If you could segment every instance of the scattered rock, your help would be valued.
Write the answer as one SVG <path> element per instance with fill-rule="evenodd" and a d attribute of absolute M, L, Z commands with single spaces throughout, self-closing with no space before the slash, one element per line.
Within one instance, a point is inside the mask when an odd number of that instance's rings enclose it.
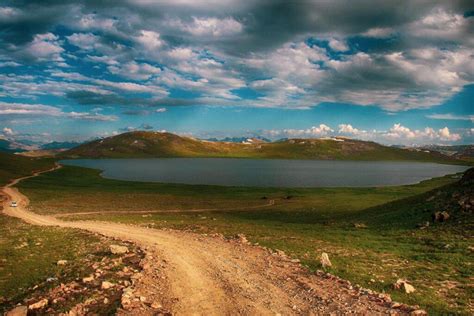
<path fill-rule="evenodd" d="M 69 262 L 66 260 L 61 260 L 57 261 L 57 263 L 58 266 L 63 266 L 67 264 Z"/>
<path fill-rule="evenodd" d="M 105 290 L 109 289 L 115 286 L 115 284 L 111 282 L 107 281 L 103 281 L 101 285 L 101 287 L 104 291 Z"/>
<path fill-rule="evenodd" d="M 321 256 L 321 260 L 320 261 L 323 268 L 330 267 L 332 266 L 332 264 L 327 253 L 323 252 Z"/>
<path fill-rule="evenodd" d="M 161 309 L 163 306 L 158 302 L 156 301 L 152 303 L 151 306 L 153 309 Z"/>
<path fill-rule="evenodd" d="M 110 252 L 113 254 L 124 254 L 128 252 L 128 248 L 126 246 L 114 245 L 110 245 Z"/>
<path fill-rule="evenodd" d="M 421 223 L 417 224 L 417 228 L 421 229 L 425 229 L 429 227 L 430 224 L 429 221 L 428 221 Z"/>
<path fill-rule="evenodd" d="M 413 311 L 409 314 L 413 316 L 422 315 L 428 315 L 426 311 L 421 309 L 418 309 Z"/>
<path fill-rule="evenodd" d="M 363 229 L 367 228 L 367 225 L 363 223 L 354 223 L 354 227 L 356 228 Z"/>
<path fill-rule="evenodd" d="M 436 212 L 432 215 L 433 222 L 444 222 L 448 220 L 450 216 L 448 212 L 446 211 L 438 212 L 440 211 Z"/>
<path fill-rule="evenodd" d="M 93 275 L 92 275 L 88 277 L 84 277 L 82 280 L 83 283 L 89 283 L 93 281 L 95 280 L 93 279 L 95 279 Z"/>
<path fill-rule="evenodd" d="M 245 235 L 243 234 L 238 234 L 237 237 L 240 243 L 244 244 L 248 244 L 249 242 Z"/>
<path fill-rule="evenodd" d="M 29 311 L 30 310 L 34 310 L 41 309 L 47 306 L 48 304 L 48 299 L 43 299 L 35 303 L 28 306 Z"/>
<path fill-rule="evenodd" d="M 415 292 L 415 288 L 410 284 L 409 284 L 407 280 L 402 279 L 398 279 L 394 285 L 394 288 L 399 290 L 403 290 L 405 293 L 409 294 Z"/>
<path fill-rule="evenodd" d="M 6 312 L 5 316 L 26 316 L 28 311 L 28 310 L 26 306 L 17 306 L 11 310 L 7 312 Z"/>

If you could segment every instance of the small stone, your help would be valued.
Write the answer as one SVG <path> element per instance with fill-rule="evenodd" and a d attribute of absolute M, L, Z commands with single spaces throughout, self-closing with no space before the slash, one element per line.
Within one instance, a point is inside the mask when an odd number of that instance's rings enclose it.
<path fill-rule="evenodd" d="M 332 266 L 332 264 L 327 253 L 323 252 L 321 256 L 321 260 L 320 261 L 323 268 L 330 267 Z"/>
<path fill-rule="evenodd" d="M 146 297 L 142 296 L 139 297 L 139 298 L 141 302 L 146 302 Z"/>
<path fill-rule="evenodd" d="M 109 249 L 112 254 L 124 254 L 128 252 L 128 248 L 126 246 L 114 245 L 110 245 Z"/>
<path fill-rule="evenodd" d="M 95 279 L 93 275 L 92 275 L 88 277 L 84 277 L 82 280 L 83 283 L 89 283 L 93 281 L 95 280 L 93 279 Z"/>
<path fill-rule="evenodd" d="M 63 266 L 67 264 L 69 262 L 66 260 L 61 260 L 57 261 L 57 263 L 58 266 Z"/>
<path fill-rule="evenodd" d="M 409 294 L 415 292 L 415 288 L 405 280 L 403 279 L 398 279 L 394 285 L 394 288 L 397 289 L 402 290 L 406 293 Z"/>
<path fill-rule="evenodd" d="M 104 298 L 103 303 L 104 304 L 108 304 L 109 303 L 109 299 L 108 298 Z"/>
<path fill-rule="evenodd" d="M 14 308 L 6 313 L 5 316 L 26 316 L 28 311 L 28 310 L 26 306 L 18 306 Z"/>
<path fill-rule="evenodd" d="M 151 308 L 158 309 L 160 309 L 164 307 L 159 303 L 161 302 L 154 302 L 151 304 Z"/>
<path fill-rule="evenodd" d="M 248 244 L 249 242 L 245 235 L 243 234 L 238 234 L 237 237 L 240 243 L 244 244 Z"/>
<path fill-rule="evenodd" d="M 101 287 L 104 291 L 105 290 L 109 289 L 115 286 L 115 284 L 107 281 L 103 281 L 101 285 Z"/>
<path fill-rule="evenodd" d="M 421 309 L 418 309 L 413 311 L 409 314 L 414 316 L 423 315 L 428 315 L 426 311 Z"/>
<path fill-rule="evenodd" d="M 48 299 L 43 299 L 35 303 L 28 306 L 29 311 L 30 310 L 34 310 L 41 309 L 47 306 L 48 304 Z"/>

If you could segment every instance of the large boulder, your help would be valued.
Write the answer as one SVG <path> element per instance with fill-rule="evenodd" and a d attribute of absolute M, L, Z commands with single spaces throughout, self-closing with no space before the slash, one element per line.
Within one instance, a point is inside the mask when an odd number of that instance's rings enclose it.
<path fill-rule="evenodd" d="M 112 254 L 124 254 L 128 252 L 128 248 L 126 246 L 114 245 L 110 245 L 109 249 Z"/>
<path fill-rule="evenodd" d="M 17 306 L 11 310 L 7 312 L 6 312 L 5 316 L 26 316 L 28 312 L 28 310 L 26 306 Z"/>
<path fill-rule="evenodd" d="M 327 253 L 323 252 L 321 256 L 321 260 L 320 261 L 323 268 L 331 267 L 332 265 L 332 264 Z"/>
<path fill-rule="evenodd" d="M 443 212 L 437 211 L 432 216 L 433 222 L 443 222 L 447 221 L 450 217 L 449 213 L 446 211 L 441 211 Z"/>
<path fill-rule="evenodd" d="M 398 279 L 394 285 L 394 288 L 399 290 L 403 290 L 405 293 L 409 294 L 415 292 L 416 288 L 415 290 L 414 286 L 407 282 L 409 281 L 402 279 Z"/>

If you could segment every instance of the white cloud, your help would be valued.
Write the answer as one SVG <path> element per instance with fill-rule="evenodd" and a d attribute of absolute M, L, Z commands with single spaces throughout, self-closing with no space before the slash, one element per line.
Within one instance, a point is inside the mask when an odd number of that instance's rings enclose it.
<path fill-rule="evenodd" d="M 163 42 L 160 37 L 160 34 L 156 32 L 148 30 L 141 30 L 139 36 L 135 37 L 135 41 L 141 45 L 147 50 L 153 52 L 159 49 L 163 44 Z"/>
<path fill-rule="evenodd" d="M 62 113 L 60 109 L 52 106 L 40 104 L 11 103 L 3 102 L 0 101 L 0 115 L 41 115 L 56 116 L 60 116 Z"/>
<path fill-rule="evenodd" d="M 424 142 L 436 140 L 443 141 L 457 141 L 461 140 L 460 134 L 455 133 L 451 133 L 448 127 L 445 127 L 436 131 L 432 127 L 427 127 L 423 130 L 413 130 L 398 123 L 399 124 L 394 124 L 392 128 L 387 132 L 382 134 L 383 137 L 393 140 L 398 141 L 409 141 L 421 143 Z"/>
<path fill-rule="evenodd" d="M 100 39 L 99 37 L 91 33 L 75 33 L 71 35 L 66 37 L 67 38 L 69 43 L 80 48 L 84 50 L 93 50 L 96 46 L 98 43 Z"/>
<path fill-rule="evenodd" d="M 202 18 L 200 17 L 193 17 L 192 22 L 184 22 L 181 20 L 171 20 L 166 23 L 173 27 L 178 28 L 194 36 L 205 37 L 222 37 L 234 35 L 242 32 L 243 28 L 243 25 L 232 17 L 229 17 L 221 19 L 213 17 Z"/>
<path fill-rule="evenodd" d="M 6 61 L 4 62 L 0 62 L 0 67 L 17 67 L 21 66 L 21 64 L 13 61 Z"/>
<path fill-rule="evenodd" d="M 306 129 L 292 129 L 274 130 L 266 131 L 264 132 L 272 137 L 302 137 L 306 138 L 326 136 L 331 133 L 335 131 L 325 124 L 321 124 L 318 126 L 314 126 L 310 128 Z"/>
<path fill-rule="evenodd" d="M 376 27 L 377 28 L 372 28 L 362 34 L 363 36 L 377 38 L 385 38 L 389 37 L 393 34 L 395 33 L 394 29 L 387 27 L 386 28 Z"/>
<path fill-rule="evenodd" d="M 349 124 L 341 124 L 337 127 L 339 127 L 339 131 L 337 131 L 341 134 L 359 135 L 361 133 L 366 131 L 361 131 L 358 129 Z"/>
<path fill-rule="evenodd" d="M 460 135 L 455 133 L 451 133 L 447 126 L 438 131 L 439 135 L 439 138 L 444 141 L 457 141 L 461 139 L 461 137 Z"/>
<path fill-rule="evenodd" d="M 341 40 L 336 39 L 332 38 L 334 39 L 330 39 L 328 44 L 330 48 L 334 51 L 340 52 L 344 52 L 349 50 L 349 48 L 345 42 Z"/>
<path fill-rule="evenodd" d="M 3 130 L 2 130 L 4 135 L 8 135 L 10 136 L 14 134 L 13 130 L 11 128 L 5 127 L 4 126 Z"/>
<path fill-rule="evenodd" d="M 149 93 L 155 95 L 167 96 L 168 92 L 161 87 L 153 85 L 146 85 L 130 82 L 118 82 L 110 81 L 99 79 L 92 81 L 95 83 L 103 86 L 108 87 L 119 90 L 126 91 L 134 93 Z"/>
<path fill-rule="evenodd" d="M 59 43 L 57 36 L 52 33 L 46 33 L 44 34 L 36 34 L 32 42 L 28 44 L 24 50 L 24 53 L 30 58 L 35 59 L 41 61 L 64 61 L 60 55 L 64 50 Z"/>
<path fill-rule="evenodd" d="M 83 120 L 94 121 L 114 121 L 118 120 L 118 117 L 114 115 L 103 115 L 98 113 L 80 112 L 76 112 L 72 111 L 74 112 L 69 112 L 65 114 L 66 116 L 70 118 Z"/>
<path fill-rule="evenodd" d="M 105 18 L 95 14 L 87 14 L 82 16 L 78 22 L 73 24 L 80 29 L 85 30 L 98 30 L 102 31 L 115 32 L 116 30 L 115 24 L 118 21 L 110 18 Z"/>
<path fill-rule="evenodd" d="M 168 110 L 165 108 L 159 108 L 155 110 L 155 112 L 160 113 L 166 112 Z"/>
<path fill-rule="evenodd" d="M 427 115 L 426 117 L 428 118 L 440 120 L 464 120 L 474 122 L 474 115 L 457 115 L 449 113 L 445 114 L 435 114 Z"/>
<path fill-rule="evenodd" d="M 124 64 L 120 64 L 112 65 L 107 68 L 111 73 L 119 75 L 123 77 L 128 78 L 135 80 L 148 80 L 153 76 L 160 73 L 161 69 L 158 67 L 153 66 L 147 63 L 139 63 L 132 61 Z"/>

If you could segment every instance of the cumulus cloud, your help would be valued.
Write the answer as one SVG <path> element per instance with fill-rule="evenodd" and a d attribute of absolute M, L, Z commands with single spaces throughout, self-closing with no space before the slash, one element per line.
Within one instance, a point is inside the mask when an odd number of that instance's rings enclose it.
<path fill-rule="evenodd" d="M 60 54 L 64 51 L 59 42 L 59 37 L 51 33 L 46 33 L 44 34 L 37 34 L 31 43 L 29 43 L 21 53 L 23 55 L 28 58 L 39 61 L 64 61 Z"/>
<path fill-rule="evenodd" d="M 349 50 L 349 48 L 345 42 L 337 39 L 330 39 L 328 44 L 331 49 L 338 52 L 343 52 Z"/>
<path fill-rule="evenodd" d="M 473 9 L 468 1 L 414 1 L 401 11 L 399 1 L 387 0 L 374 6 L 373 1 L 362 1 L 350 7 L 344 2 L 318 1 L 238 1 L 234 0 L 212 1 L 120 1 L 112 6 L 106 3 L 48 2 L 32 0 L 6 3 L 0 7 L 0 65 L 0 98 L 30 99 L 32 104 L 40 97 L 52 96 L 58 99 L 58 104 L 72 102 L 84 105 L 152 106 L 199 105 L 274 107 L 305 109 L 327 102 L 347 103 L 359 106 L 375 106 L 391 113 L 416 109 L 426 109 L 442 104 L 474 82 L 473 34 L 474 18 L 465 13 Z M 428 118 L 466 121 L 473 119 L 470 115 L 433 114 Z M 335 133 L 360 136 L 364 131 L 346 124 Z M 404 131 L 401 125 L 386 134 L 403 134 L 406 139 L 416 131 Z M 426 137 L 442 138 L 439 129 L 432 133 L 424 131 Z M 456 132 L 442 133 L 444 139 L 454 139 Z M 316 126 L 313 133 L 333 133 Z"/>
<path fill-rule="evenodd" d="M 4 135 L 10 136 L 14 134 L 13 130 L 11 128 L 5 127 L 4 127 L 2 131 Z"/>
<path fill-rule="evenodd" d="M 427 127 L 423 130 L 413 130 L 398 123 L 397 123 L 387 132 L 382 134 L 382 136 L 388 139 L 401 141 L 405 142 L 406 141 L 420 142 L 427 141 L 458 141 L 461 139 L 461 135 L 456 133 L 451 132 L 448 127 L 445 127 L 436 131 L 432 127 Z"/>
<path fill-rule="evenodd" d="M 80 48 L 84 50 L 93 50 L 96 46 L 98 43 L 100 39 L 101 38 L 91 33 L 75 33 L 71 35 L 66 37 L 69 43 Z"/>
<path fill-rule="evenodd" d="M 341 124 L 337 127 L 339 127 L 339 131 L 337 131 L 341 134 L 358 135 L 366 131 L 362 131 L 356 128 L 349 124 Z"/>
<path fill-rule="evenodd" d="M 168 21 L 168 25 L 175 27 L 194 36 L 207 37 L 220 37 L 229 36 L 240 33 L 243 29 L 243 25 L 231 17 L 222 18 L 222 19 L 214 17 L 193 17 L 191 22 L 186 22 L 179 20 L 174 20 Z"/>
<path fill-rule="evenodd" d="M 144 48 L 149 51 L 154 51 L 160 48 L 163 44 L 163 42 L 160 37 L 160 34 L 157 32 L 149 30 L 141 30 L 139 35 L 135 37 L 135 41 L 141 45 Z"/>

